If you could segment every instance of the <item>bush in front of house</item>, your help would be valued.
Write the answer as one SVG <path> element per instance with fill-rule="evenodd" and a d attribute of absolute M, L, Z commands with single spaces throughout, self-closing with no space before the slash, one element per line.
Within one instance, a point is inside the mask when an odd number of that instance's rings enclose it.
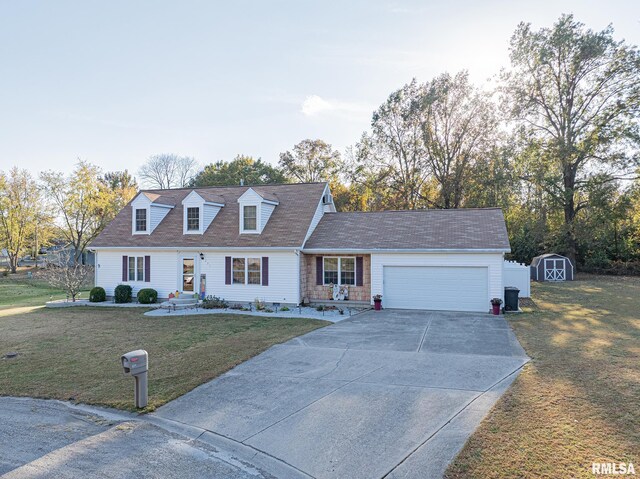
<path fill-rule="evenodd" d="M 158 293 L 155 289 L 149 288 L 143 288 L 138 291 L 137 296 L 138 302 L 142 304 L 148 304 L 157 303 Z"/>
<path fill-rule="evenodd" d="M 205 309 L 223 309 L 229 306 L 227 302 L 223 299 L 216 296 L 209 295 L 203 299 L 202 307 Z"/>
<path fill-rule="evenodd" d="M 117 285 L 114 291 L 114 297 L 115 303 L 127 303 L 131 302 L 132 298 L 132 287 L 128 285 Z"/>
<path fill-rule="evenodd" d="M 104 288 L 96 286 L 90 290 L 89 297 L 89 301 L 92 302 L 102 302 L 106 301 L 106 293 L 104 289 Z"/>

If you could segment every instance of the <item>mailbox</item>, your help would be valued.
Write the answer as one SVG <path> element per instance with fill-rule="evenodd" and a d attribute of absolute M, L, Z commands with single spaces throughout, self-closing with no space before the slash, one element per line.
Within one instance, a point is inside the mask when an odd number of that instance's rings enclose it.
<path fill-rule="evenodd" d="M 125 374 L 133 377 L 135 382 L 134 387 L 134 394 L 135 406 L 138 408 L 143 408 L 147 406 L 148 402 L 148 353 L 141 349 L 129 352 L 121 356 L 121 363 Z"/>
<path fill-rule="evenodd" d="M 125 374 L 132 375 L 137 375 L 148 371 L 148 353 L 144 350 L 136 350 L 125 354 L 121 356 L 122 366 Z"/>

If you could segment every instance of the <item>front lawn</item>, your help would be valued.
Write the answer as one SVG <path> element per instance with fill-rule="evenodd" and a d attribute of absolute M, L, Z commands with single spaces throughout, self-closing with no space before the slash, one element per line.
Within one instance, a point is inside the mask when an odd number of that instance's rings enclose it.
<path fill-rule="evenodd" d="M 231 315 L 156 317 L 146 317 L 140 308 L 101 308 L 81 307 L 54 309 L 17 307 L 0 310 L 0 358 L 9 352 L 19 352 L 16 359 L 0 359 L 0 395 L 25 396 L 62 399 L 129 409 L 133 408 L 133 379 L 123 375 L 120 363 L 121 354 L 138 348 L 147 349 L 150 358 L 149 393 L 150 410 L 179 396 L 272 346 L 328 324 L 324 321 Z"/>
<path fill-rule="evenodd" d="M 531 292 L 537 307 L 529 308 L 527 313 L 509 318 L 519 340 L 532 360 L 483 422 L 445 474 L 447 478 L 594 478 L 591 469 L 592 462 L 633 462 L 637 472 L 640 467 L 640 278 L 618 278 L 595 276 L 581 276 L 577 281 L 564 283 L 535 283 Z"/>
<path fill-rule="evenodd" d="M 39 270 L 34 268 L 20 268 L 17 273 L 4 276 L 0 276 L 0 311 L 17 307 L 40 306 L 52 299 L 62 299 L 66 298 L 66 293 L 60 289 L 51 287 L 45 282 L 39 278 Z M 86 299 L 88 296 L 88 292 L 82 292 L 82 297 Z M 27 277 L 29 272 L 33 274 L 32 278 Z"/>

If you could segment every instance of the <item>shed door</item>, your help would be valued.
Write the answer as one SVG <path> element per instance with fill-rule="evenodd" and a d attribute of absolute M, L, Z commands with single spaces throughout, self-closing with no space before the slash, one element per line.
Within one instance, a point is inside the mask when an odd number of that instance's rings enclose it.
<path fill-rule="evenodd" d="M 488 295 L 488 267 L 430 267 L 416 266 L 383 266 L 383 306 L 389 308 L 467 311 L 487 312 L 490 307 Z"/>
<path fill-rule="evenodd" d="M 565 261 L 564 259 L 545 259 L 545 281 L 566 281 Z"/>

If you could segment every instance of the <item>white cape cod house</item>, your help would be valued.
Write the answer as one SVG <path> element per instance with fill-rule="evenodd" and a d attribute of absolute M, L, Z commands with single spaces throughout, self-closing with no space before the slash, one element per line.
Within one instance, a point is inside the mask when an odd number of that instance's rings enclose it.
<path fill-rule="evenodd" d="M 142 288 L 155 288 L 162 299 L 176 291 L 187 294 L 214 295 L 231 302 L 249 302 L 259 299 L 268 303 L 297 304 L 304 302 L 325 302 L 332 297 L 332 285 L 341 285 L 348 301 L 370 303 L 373 295 L 382 294 L 384 307 L 396 308 L 469 311 L 488 311 L 492 297 L 503 297 L 503 257 L 510 249 L 501 209 L 468 209 L 337 213 L 327 183 L 273 185 L 195 188 L 142 191 L 116 217 L 92 243 L 91 249 L 96 252 L 96 285 L 103 287 L 111 297 L 117 284 L 130 284 L 135 292 Z"/>

